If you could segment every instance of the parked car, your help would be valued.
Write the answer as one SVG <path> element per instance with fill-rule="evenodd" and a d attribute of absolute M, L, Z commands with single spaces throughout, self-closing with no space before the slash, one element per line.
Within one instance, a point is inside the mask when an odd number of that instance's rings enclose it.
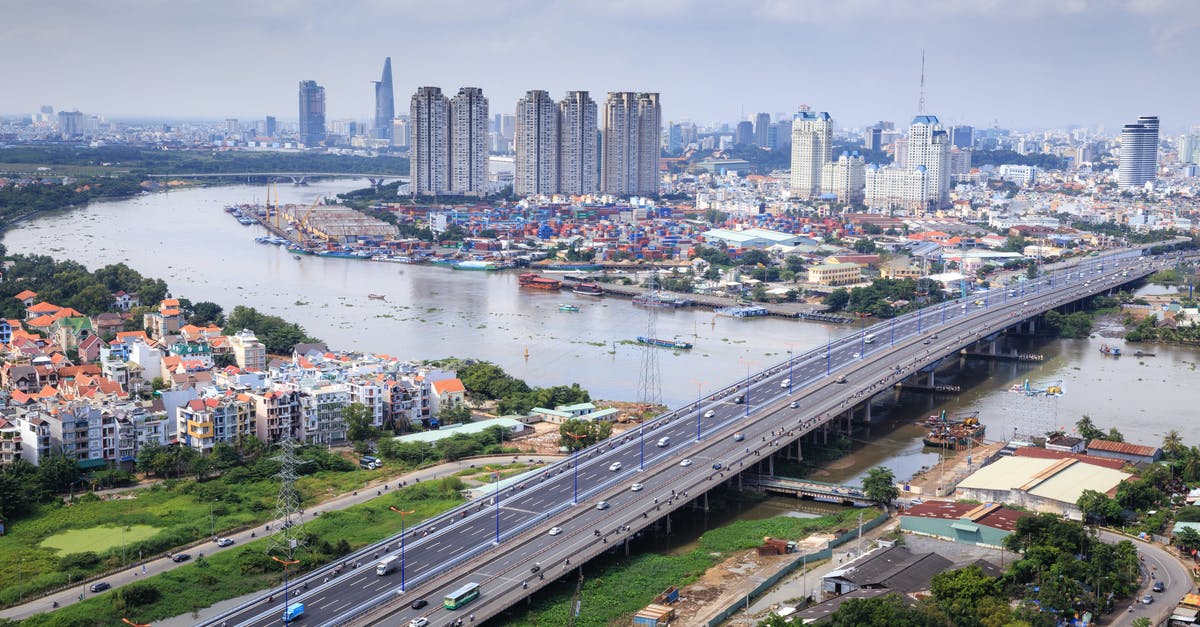
<path fill-rule="evenodd" d="M 107 590 L 112 586 L 106 582 L 97 582 L 92 584 L 89 588 L 90 592 L 97 593 Z"/>

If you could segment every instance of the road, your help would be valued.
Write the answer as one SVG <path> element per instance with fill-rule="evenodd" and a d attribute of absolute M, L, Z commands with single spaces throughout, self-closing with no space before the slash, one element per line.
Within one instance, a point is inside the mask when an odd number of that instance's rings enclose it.
<path fill-rule="evenodd" d="M 1152 626 L 1163 623 L 1168 619 L 1173 609 L 1192 588 L 1192 579 L 1185 565 L 1162 546 L 1134 539 L 1124 535 L 1108 531 L 1100 531 L 1100 538 L 1106 542 L 1115 543 L 1124 540 L 1130 540 L 1136 545 L 1143 560 L 1142 565 L 1143 583 L 1134 601 L 1118 608 L 1112 615 L 1114 618 L 1113 625 L 1123 626 L 1132 625 L 1133 621 L 1140 617 L 1150 618 Z M 1150 592 L 1154 580 L 1162 580 L 1166 589 L 1161 593 Z M 1152 603 L 1144 604 L 1139 601 L 1147 593 L 1153 597 Z"/>
<path fill-rule="evenodd" d="M 770 454 L 927 365 L 1038 313 L 1152 273 L 1166 262 L 1132 253 L 1085 259 L 1015 288 L 996 288 L 885 322 L 778 364 L 646 423 L 640 430 L 611 439 L 545 469 L 542 474 L 495 497 L 481 498 L 406 534 L 402 545 L 398 535 L 361 552 L 335 577 L 327 567 L 306 578 L 309 588 L 299 599 L 306 604 L 305 624 L 401 624 L 419 616 L 437 625 L 492 616 L 575 566 L 606 550 L 615 549 L 625 538 L 684 506 L 694 506 L 707 490 L 766 459 Z M 263 626 L 281 621 L 282 593 L 278 591 L 228 613 L 206 624 Z M 481 584 L 481 598 L 460 612 L 445 610 L 440 602 L 447 593 L 470 581 Z M 371 565 L 386 556 L 400 557 L 401 571 L 378 576 Z M 408 605 L 419 600 L 428 603 L 418 610 Z M 563 529 L 561 534 L 549 535 L 551 527 Z M 844 375 L 843 386 L 830 382 Z"/>

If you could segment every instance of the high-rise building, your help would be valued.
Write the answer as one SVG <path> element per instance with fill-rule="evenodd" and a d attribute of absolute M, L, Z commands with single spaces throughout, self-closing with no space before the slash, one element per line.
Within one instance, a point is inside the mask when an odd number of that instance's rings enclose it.
<path fill-rule="evenodd" d="M 449 115 L 450 147 L 449 151 L 450 191 L 456 194 L 485 194 L 487 190 L 489 155 L 488 136 L 488 102 L 480 88 L 464 87 L 450 100 Z"/>
<path fill-rule="evenodd" d="M 768 113 L 760 112 L 755 116 L 754 127 L 754 144 L 760 147 L 768 147 L 768 130 L 771 125 L 771 117 Z"/>
<path fill-rule="evenodd" d="M 592 193 L 598 190 L 597 171 L 597 106 L 586 91 L 570 91 L 558 104 L 558 167 L 557 192 L 567 194 L 581 194 Z"/>
<path fill-rule="evenodd" d="M 411 122 L 409 116 L 401 116 L 393 120 L 392 146 L 400 148 L 409 148 L 411 145 Z"/>
<path fill-rule="evenodd" d="M 855 150 L 853 153 L 843 152 L 836 162 L 827 163 L 822 166 L 821 189 L 822 194 L 830 194 L 835 196 L 838 202 L 849 204 L 862 203 L 864 196 L 865 174 L 865 159 Z"/>
<path fill-rule="evenodd" d="M 882 139 L 883 129 L 877 125 L 869 127 L 864 130 L 864 148 L 869 151 L 881 151 L 883 144 Z"/>
<path fill-rule="evenodd" d="M 514 193 L 521 195 L 552 194 L 557 192 L 558 178 L 558 107 L 545 90 L 530 90 L 518 102 L 516 108 L 514 146 L 515 153 L 514 166 Z"/>
<path fill-rule="evenodd" d="M 272 116 L 265 116 L 264 133 L 266 137 L 276 137 L 277 127 L 276 117 Z"/>
<path fill-rule="evenodd" d="M 936 116 L 928 115 L 919 115 L 913 119 L 909 132 L 907 167 L 911 170 L 923 166 L 929 175 L 930 186 L 928 198 L 934 207 L 942 207 L 949 204 L 950 147 L 948 134 L 942 128 Z"/>
<path fill-rule="evenodd" d="M 747 120 L 743 120 L 736 125 L 734 136 L 734 145 L 743 146 L 753 144 L 755 139 L 753 123 Z"/>
<path fill-rule="evenodd" d="M 812 198 L 820 193 L 822 166 L 832 160 L 832 119 L 827 112 L 816 113 L 809 111 L 802 111 L 792 120 L 791 177 L 790 185 L 793 196 L 801 198 Z"/>
<path fill-rule="evenodd" d="M 306 146 L 317 146 L 324 141 L 326 132 L 325 123 L 325 89 L 314 81 L 307 80 L 299 82 L 299 120 L 300 142 Z"/>
<path fill-rule="evenodd" d="M 449 192 L 449 102 L 438 87 L 419 87 L 411 100 L 410 108 L 411 132 L 410 185 L 415 194 L 435 194 Z"/>
<path fill-rule="evenodd" d="M 610 92 L 606 98 L 601 116 L 603 123 L 601 134 L 602 161 L 600 186 L 602 192 L 619 196 L 634 195 L 654 195 L 658 193 L 658 169 L 661 141 L 661 106 L 658 93 Z"/>
<path fill-rule="evenodd" d="M 867 168 L 865 179 L 865 201 L 869 208 L 896 208 L 917 212 L 943 207 L 949 204 L 950 150 L 949 135 L 941 126 L 935 115 L 919 115 L 913 118 L 908 137 L 902 146 L 897 138 L 897 165 L 889 168 Z"/>
<path fill-rule="evenodd" d="M 1200 164 L 1200 135 L 1192 134 L 1184 134 L 1179 137 L 1177 144 L 1177 148 L 1178 158 L 1181 163 L 1188 164 Z"/>
<path fill-rule="evenodd" d="M 974 143 L 974 127 L 966 125 L 952 126 L 950 132 L 950 142 L 952 146 L 962 149 L 969 149 L 973 147 Z"/>
<path fill-rule="evenodd" d="M 386 57 L 382 72 L 381 80 L 374 83 L 375 89 L 375 112 L 373 132 L 375 138 L 391 140 L 393 136 L 393 121 L 395 117 L 394 98 L 390 57 Z"/>
<path fill-rule="evenodd" d="M 668 153 L 673 155 L 677 154 L 681 151 L 683 146 L 682 137 L 682 124 L 672 122 L 668 124 L 667 143 L 666 149 Z"/>
<path fill-rule="evenodd" d="M 1120 189 L 1129 189 L 1143 187 L 1147 182 L 1155 180 L 1157 172 L 1157 153 L 1159 126 L 1159 119 L 1155 116 L 1142 116 L 1134 123 L 1124 125 L 1121 135 L 1121 144 L 1118 169 L 1118 184 Z"/>
<path fill-rule="evenodd" d="M 791 118 L 779 120 L 772 125 L 768 135 L 768 148 L 775 150 L 790 150 L 793 122 Z M 774 139 L 770 139 L 773 133 Z"/>
<path fill-rule="evenodd" d="M 60 134 L 64 138 L 69 138 L 83 135 L 85 123 L 83 113 L 77 111 L 58 111 L 58 126 Z"/>

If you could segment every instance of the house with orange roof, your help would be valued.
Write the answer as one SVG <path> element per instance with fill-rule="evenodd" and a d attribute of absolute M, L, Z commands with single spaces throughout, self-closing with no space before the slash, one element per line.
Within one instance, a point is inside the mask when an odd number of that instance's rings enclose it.
<path fill-rule="evenodd" d="M 23 291 L 14 296 L 14 298 L 22 302 L 24 307 L 28 308 L 34 305 L 37 301 L 38 294 L 31 290 L 23 290 Z"/>
<path fill-rule="evenodd" d="M 44 301 L 42 302 L 38 302 L 26 308 L 26 319 L 29 320 L 45 315 L 52 315 L 62 308 L 60 307 Z"/>
<path fill-rule="evenodd" d="M 462 381 L 457 378 L 433 381 L 430 386 L 431 392 L 430 398 L 431 404 L 430 410 L 435 415 L 439 414 L 443 409 L 455 405 L 464 403 L 466 391 Z"/>
<path fill-rule="evenodd" d="M 35 317 L 27 319 L 24 324 L 26 328 L 47 335 L 51 335 L 51 329 L 57 320 L 52 314 L 46 314 L 44 315 L 39 315 Z"/>
<path fill-rule="evenodd" d="M 156 311 L 146 313 L 143 318 L 143 326 L 151 331 L 151 335 L 158 340 L 162 340 L 178 332 L 185 322 L 183 314 L 177 299 L 171 298 L 162 301 Z"/>
<path fill-rule="evenodd" d="M 89 363 L 97 361 L 100 355 L 100 350 L 103 345 L 103 342 L 98 335 L 93 334 L 79 341 L 76 349 L 81 363 Z"/>
<path fill-rule="evenodd" d="M 203 327 L 191 324 L 187 324 L 179 328 L 179 333 L 185 341 L 194 342 L 204 340 L 223 335 L 223 330 L 215 325 L 210 325 Z"/>

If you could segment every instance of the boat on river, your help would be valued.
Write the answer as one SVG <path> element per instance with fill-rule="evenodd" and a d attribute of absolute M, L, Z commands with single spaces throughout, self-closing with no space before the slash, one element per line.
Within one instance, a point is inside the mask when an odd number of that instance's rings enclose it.
<path fill-rule="evenodd" d="M 521 273 L 518 278 L 519 286 L 545 290 L 558 290 L 562 287 L 562 282 L 558 280 L 540 276 L 536 273 Z"/>
<path fill-rule="evenodd" d="M 578 306 L 570 304 L 560 304 L 558 308 L 560 312 L 578 312 L 581 310 Z"/>
<path fill-rule="evenodd" d="M 1111 347 L 1105 343 L 1100 349 L 1101 354 L 1114 357 L 1119 357 L 1121 354 L 1121 349 L 1118 347 Z"/>
<path fill-rule="evenodd" d="M 693 344 L 682 341 L 653 338 L 642 336 L 636 338 L 639 343 L 644 344 L 668 348 L 679 349 L 689 349 L 693 348 Z"/>
<path fill-rule="evenodd" d="M 368 298 L 374 300 L 385 300 L 387 296 L 371 293 L 373 294 L 368 294 Z"/>
<path fill-rule="evenodd" d="M 598 283 L 592 282 L 582 282 L 573 286 L 571 291 L 577 294 L 593 296 L 599 296 L 603 295 L 603 289 Z"/>
<path fill-rule="evenodd" d="M 958 450 L 982 444 L 986 428 L 973 414 L 961 419 L 954 420 L 946 418 L 945 411 L 937 417 L 932 417 L 924 423 L 931 429 L 922 440 L 925 446 L 953 450 Z"/>

